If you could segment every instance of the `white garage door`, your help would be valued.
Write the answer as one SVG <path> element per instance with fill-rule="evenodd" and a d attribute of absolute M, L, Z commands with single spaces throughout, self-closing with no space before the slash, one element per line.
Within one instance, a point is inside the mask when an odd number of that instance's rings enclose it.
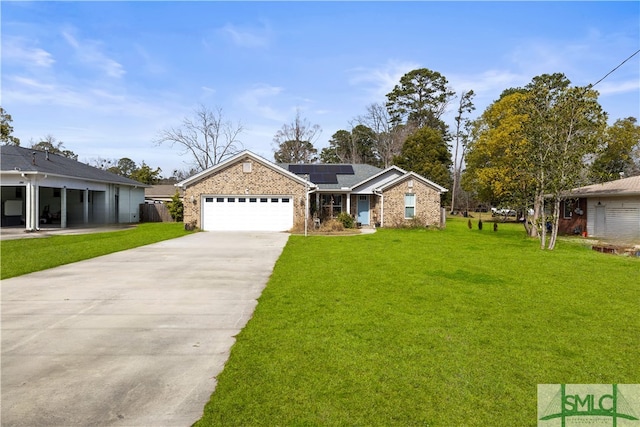
<path fill-rule="evenodd" d="M 621 207 L 606 208 L 606 236 L 610 238 L 632 239 L 640 237 L 640 208 L 628 207 L 623 208 Z"/>
<path fill-rule="evenodd" d="M 293 198 L 289 196 L 205 196 L 202 203 L 203 229 L 209 231 L 285 231 L 291 229 L 293 225 Z"/>

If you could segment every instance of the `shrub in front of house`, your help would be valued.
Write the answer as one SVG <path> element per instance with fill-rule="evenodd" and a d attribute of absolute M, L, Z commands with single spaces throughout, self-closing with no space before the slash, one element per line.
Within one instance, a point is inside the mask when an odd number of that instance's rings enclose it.
<path fill-rule="evenodd" d="M 323 232 L 336 232 L 343 231 L 345 228 L 342 222 L 341 222 L 337 219 L 329 219 L 327 220 L 322 222 L 318 231 Z"/>
<path fill-rule="evenodd" d="M 343 227 L 348 229 L 350 228 L 354 228 L 355 224 L 354 218 L 352 216 L 345 212 L 341 212 L 337 217 L 336 219 L 343 225 Z"/>

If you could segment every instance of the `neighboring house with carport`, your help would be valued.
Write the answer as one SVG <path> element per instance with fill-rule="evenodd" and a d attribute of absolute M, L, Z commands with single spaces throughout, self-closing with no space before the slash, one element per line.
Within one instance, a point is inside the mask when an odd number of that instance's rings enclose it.
<path fill-rule="evenodd" d="M 207 230 L 252 230 L 287 231 L 311 218 L 321 222 L 337 216 L 342 212 L 349 213 L 362 227 L 387 226 L 401 226 L 408 223 L 417 223 L 427 226 L 444 226 L 444 217 L 440 200 L 446 189 L 417 174 L 393 166 L 383 170 L 369 165 L 299 164 L 275 164 L 249 151 L 244 151 L 177 184 L 184 192 L 184 224 Z"/>
<path fill-rule="evenodd" d="M 2 226 L 24 226 L 26 230 L 37 230 L 43 225 L 63 228 L 73 226 L 139 222 L 139 205 L 144 202 L 144 194 L 145 184 L 93 167 L 69 158 L 47 152 L 24 148 L 17 146 L 5 145 L 0 148 L 1 190 L 0 216 Z"/>
<path fill-rule="evenodd" d="M 640 175 L 613 181 L 576 188 L 570 191 L 562 202 L 561 207 L 561 217 L 559 221 L 559 232 L 567 234 L 581 234 L 603 239 L 640 241 Z"/>

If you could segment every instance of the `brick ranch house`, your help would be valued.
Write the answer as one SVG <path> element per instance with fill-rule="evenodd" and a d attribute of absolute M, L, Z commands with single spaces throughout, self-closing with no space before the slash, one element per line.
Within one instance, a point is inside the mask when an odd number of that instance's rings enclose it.
<path fill-rule="evenodd" d="M 304 223 L 305 219 L 316 224 L 336 216 L 341 212 L 348 212 L 362 227 L 399 226 L 415 220 L 426 226 L 444 226 L 444 217 L 440 199 L 446 189 L 417 174 L 392 166 L 384 170 L 370 165 L 288 164 L 275 164 L 249 151 L 244 151 L 177 184 L 184 192 L 184 224 L 205 230 L 228 231 L 242 230 L 249 231 L 286 231 Z"/>

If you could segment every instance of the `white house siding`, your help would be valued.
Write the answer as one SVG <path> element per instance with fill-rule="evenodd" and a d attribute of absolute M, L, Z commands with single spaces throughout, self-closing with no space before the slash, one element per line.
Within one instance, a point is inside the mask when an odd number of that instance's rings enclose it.
<path fill-rule="evenodd" d="M 137 188 L 120 186 L 119 197 L 119 213 L 118 223 L 130 223 L 139 221 L 139 205 L 144 203 L 144 188 Z"/>
<path fill-rule="evenodd" d="M 399 177 L 403 174 L 398 171 L 393 169 L 388 171 L 373 179 L 372 179 L 361 185 L 353 188 L 352 193 L 355 194 L 372 194 L 374 190 L 381 187 Z"/>
<path fill-rule="evenodd" d="M 27 228 L 34 228 L 39 226 L 39 218 L 26 218 L 27 207 L 35 203 L 35 211 L 40 215 L 47 206 L 50 213 L 54 215 L 60 213 L 64 218 L 66 213 L 66 221 L 61 220 L 61 227 L 69 225 L 89 224 L 126 223 L 139 221 L 139 204 L 144 203 L 144 188 L 85 180 L 41 174 L 26 173 L 24 177 L 20 174 L 12 173 L 8 174 L 2 173 L 2 201 L 16 199 L 16 188 L 21 188 L 22 210 L 22 215 L 26 222 Z M 119 209 L 116 213 L 115 195 L 119 193 Z M 66 199 L 66 211 L 64 213 L 63 199 Z M 85 207 L 85 201 L 88 193 L 88 202 Z"/>
<path fill-rule="evenodd" d="M 636 196 L 630 196 L 626 197 L 597 197 L 589 198 L 587 202 L 587 229 L 590 236 L 612 239 L 629 240 L 636 240 L 640 239 L 640 197 Z M 600 213 L 604 213 L 604 219 L 598 217 Z"/>

